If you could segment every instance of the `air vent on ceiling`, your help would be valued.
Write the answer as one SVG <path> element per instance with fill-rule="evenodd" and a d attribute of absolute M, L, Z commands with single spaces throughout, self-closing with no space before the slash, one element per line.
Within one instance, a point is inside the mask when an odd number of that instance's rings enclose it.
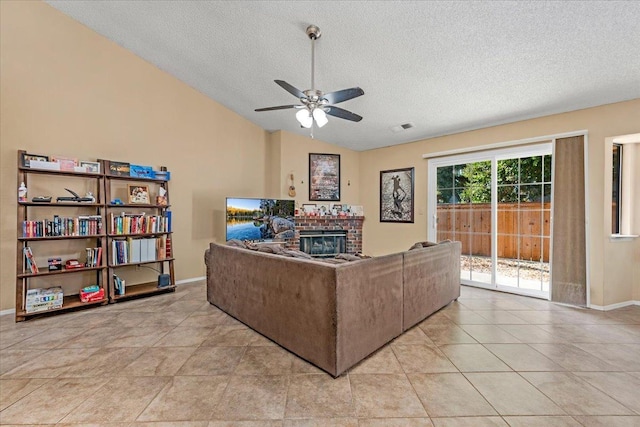
<path fill-rule="evenodd" d="M 414 127 L 414 124 L 410 122 L 391 127 L 392 132 L 396 133 L 401 132 L 401 131 L 410 129 Z"/>

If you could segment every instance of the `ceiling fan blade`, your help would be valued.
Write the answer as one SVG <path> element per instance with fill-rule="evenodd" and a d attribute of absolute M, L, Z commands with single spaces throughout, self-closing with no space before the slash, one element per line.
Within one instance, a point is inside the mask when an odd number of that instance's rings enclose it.
<path fill-rule="evenodd" d="M 356 87 L 337 91 L 324 94 L 323 98 L 327 100 L 329 104 L 335 104 L 346 101 L 353 98 L 364 95 L 364 91 L 359 87 Z"/>
<path fill-rule="evenodd" d="M 325 110 L 326 114 L 351 121 L 358 122 L 362 120 L 362 117 L 356 114 L 341 108 L 333 106 L 327 106 L 323 108 Z"/>
<path fill-rule="evenodd" d="M 254 111 L 258 112 L 267 111 L 277 110 L 295 108 L 300 108 L 303 106 L 301 105 L 281 105 L 283 106 L 278 106 L 270 107 L 255 109 Z"/>
<path fill-rule="evenodd" d="M 301 98 L 306 98 L 306 95 L 301 91 L 293 86 L 282 80 L 275 80 L 275 84 L 276 83 L 284 89 L 290 93 L 298 98 L 303 99 Z"/>

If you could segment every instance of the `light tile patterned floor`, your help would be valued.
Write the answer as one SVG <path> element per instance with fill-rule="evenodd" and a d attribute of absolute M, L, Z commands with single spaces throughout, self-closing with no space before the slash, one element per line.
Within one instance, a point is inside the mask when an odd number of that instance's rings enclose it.
<path fill-rule="evenodd" d="M 268 340 L 206 302 L 204 282 L 180 286 L 175 293 L 15 324 L 12 316 L 0 316 L 0 421 L 1 425 L 147 427 L 244 427 L 359 426 L 363 427 L 604 426 L 640 427 L 640 307 L 636 306 L 605 312 L 571 308 L 529 298 L 465 287 L 459 299 L 389 344 L 336 380 Z"/>

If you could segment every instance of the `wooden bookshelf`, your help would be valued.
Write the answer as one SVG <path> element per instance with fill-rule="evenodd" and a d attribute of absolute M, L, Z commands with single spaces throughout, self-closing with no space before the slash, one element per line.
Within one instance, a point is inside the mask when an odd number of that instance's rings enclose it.
<path fill-rule="evenodd" d="M 167 176 L 159 179 L 151 177 L 123 175 L 122 166 L 127 164 L 110 160 L 101 160 L 104 166 L 105 176 L 105 211 L 108 254 L 107 262 L 109 291 L 109 301 L 112 303 L 127 299 L 175 291 L 174 256 L 173 252 L 172 233 L 167 219 L 170 214 L 169 191 L 169 181 Z M 127 230 L 115 232 L 115 226 L 112 222 L 112 217 L 116 218 L 121 217 L 154 217 L 164 219 L 163 226 L 151 231 L 133 232 Z M 129 246 L 130 239 L 156 239 L 155 257 L 143 261 L 131 260 L 131 254 L 126 252 L 133 250 Z M 131 283 L 127 277 L 136 277 L 143 273 L 135 271 L 142 265 L 149 270 L 153 270 L 158 274 L 168 274 L 170 286 L 158 287 L 157 278 L 139 283 Z M 132 203 L 128 198 L 128 187 L 140 185 L 148 188 L 149 203 Z M 125 295 L 119 295 L 113 275 L 125 280 Z M 121 246 L 126 246 L 125 253 L 121 253 L 113 244 L 118 241 L 123 242 Z M 160 191 L 165 191 L 163 203 L 158 203 L 158 198 Z M 166 244 L 165 248 L 157 247 L 157 239 L 162 239 Z M 113 262 L 114 252 L 119 261 Z M 160 250 L 165 250 L 164 255 L 157 254 Z M 119 203 L 113 203 L 115 199 L 119 199 Z M 149 276 L 156 275 L 148 271 Z M 168 245 L 170 252 L 166 253 Z"/>
<path fill-rule="evenodd" d="M 16 277 L 16 321 L 23 321 L 29 318 L 50 313 L 61 313 L 73 309 L 98 306 L 107 303 L 106 292 L 107 281 L 106 252 L 106 233 L 101 231 L 97 233 L 87 233 L 80 224 L 87 218 L 91 217 L 95 227 L 105 226 L 104 209 L 104 174 L 31 168 L 22 163 L 27 153 L 23 150 L 18 150 L 17 183 L 24 182 L 28 189 L 27 200 L 17 200 Z M 80 246 L 88 248 L 103 248 L 101 258 L 98 265 L 79 268 L 49 271 L 47 260 L 51 257 L 58 258 L 61 252 L 66 253 L 72 252 L 69 257 L 81 261 L 86 255 Z M 27 312 L 28 293 L 31 290 L 44 288 L 43 283 L 48 287 L 60 287 L 63 291 L 62 306 L 44 311 Z M 52 202 L 33 202 L 33 196 L 47 190 L 68 197 L 65 188 L 88 188 L 92 192 L 95 202 L 55 201 L 56 197 L 51 196 Z M 89 285 L 97 285 L 105 290 L 105 299 L 93 302 L 82 302 L 79 297 L 80 288 Z M 24 254 L 26 247 L 31 248 L 38 269 L 38 273 L 32 272 Z M 74 281 L 85 283 L 73 289 L 68 283 L 72 275 L 83 275 Z M 69 230 L 53 229 L 54 224 L 63 227 L 70 226 Z M 83 282 L 91 277 L 89 283 Z"/>

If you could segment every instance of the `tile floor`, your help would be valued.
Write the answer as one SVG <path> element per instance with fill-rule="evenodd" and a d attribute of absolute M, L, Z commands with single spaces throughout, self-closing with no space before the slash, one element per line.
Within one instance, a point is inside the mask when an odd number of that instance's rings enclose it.
<path fill-rule="evenodd" d="M 204 282 L 180 286 L 175 293 L 15 324 L 12 316 L 0 316 L 0 425 L 208 427 L 389 426 L 481 427 L 486 426 L 640 426 L 640 307 L 634 306 L 604 313 L 565 307 L 540 300 L 464 287 L 461 298 L 389 344 L 336 380 L 262 337 L 206 302 Z"/>

